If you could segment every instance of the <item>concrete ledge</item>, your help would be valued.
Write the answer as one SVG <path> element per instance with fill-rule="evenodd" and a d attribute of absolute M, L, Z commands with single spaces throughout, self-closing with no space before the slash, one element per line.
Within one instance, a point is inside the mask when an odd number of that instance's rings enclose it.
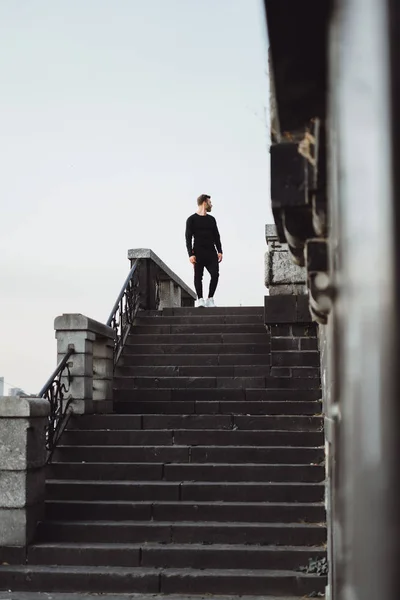
<path fill-rule="evenodd" d="M 16 418 L 39 417 L 47 417 L 50 410 L 50 406 L 48 401 L 42 398 L 9 396 L 9 397 L 0 396 L 0 418 Z"/>
<path fill-rule="evenodd" d="M 153 261 L 159 268 L 161 272 L 161 275 L 164 274 L 164 279 L 169 279 L 178 285 L 182 290 L 184 292 L 193 299 L 197 299 L 196 293 L 188 286 L 184 283 L 182 279 L 171 270 L 151 249 L 141 248 L 136 249 L 132 249 L 128 250 L 128 259 L 132 261 L 136 259 L 149 259 Z"/>
<path fill-rule="evenodd" d="M 114 340 L 115 336 L 115 332 L 111 327 L 80 314 L 76 313 L 77 314 L 66 314 L 56 317 L 54 324 L 55 331 L 89 331 L 102 337 Z"/>

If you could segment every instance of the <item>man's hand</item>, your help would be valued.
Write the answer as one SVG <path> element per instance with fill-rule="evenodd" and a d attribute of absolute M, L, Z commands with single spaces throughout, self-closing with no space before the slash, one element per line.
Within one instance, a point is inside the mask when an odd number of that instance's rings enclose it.
<path fill-rule="evenodd" d="M 190 262 L 194 265 L 196 262 L 196 257 L 194 256 L 190 256 L 189 258 Z"/>
<path fill-rule="evenodd" d="M 218 253 L 218 260 L 219 264 L 221 262 L 223 258 L 223 254 L 222 253 Z"/>

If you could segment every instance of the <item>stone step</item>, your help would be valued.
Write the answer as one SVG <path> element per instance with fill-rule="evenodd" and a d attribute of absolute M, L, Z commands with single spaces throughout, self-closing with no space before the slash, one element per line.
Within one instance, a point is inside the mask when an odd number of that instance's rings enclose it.
<path fill-rule="evenodd" d="M 148 376 L 142 377 L 118 376 L 114 378 L 114 389 L 120 390 L 123 389 L 150 389 L 154 388 L 171 389 L 214 388 L 222 388 L 227 389 L 234 388 L 260 388 L 265 389 L 266 385 L 266 377 L 207 377 L 203 376 L 197 377 L 170 377 Z M 312 384 L 314 380 L 307 380 Z"/>
<path fill-rule="evenodd" d="M 138 389 L 191 389 L 195 388 L 200 389 L 208 389 L 212 388 L 225 389 L 293 389 L 297 390 L 310 389 L 320 389 L 320 381 L 316 378 L 296 378 L 286 377 L 282 378 L 265 376 L 242 377 L 240 376 L 230 377 L 216 376 L 218 377 L 206 376 L 174 376 L 170 377 L 159 375 L 153 373 L 152 376 L 133 376 L 124 372 L 126 368 L 121 368 L 114 378 L 113 386 L 115 390 Z"/>
<path fill-rule="evenodd" d="M 258 354 L 268 354 L 270 351 L 270 342 L 266 339 L 265 341 L 257 343 L 208 343 L 198 344 L 194 342 L 188 343 L 162 343 L 155 344 L 147 343 L 126 345 L 124 348 L 124 357 L 137 354 L 142 355 L 162 355 L 167 354 L 171 355 L 182 354 L 193 354 L 197 355 L 202 354 L 208 355 L 239 354 L 251 355 Z M 296 366 L 315 366 L 318 362 L 318 353 L 312 352 L 292 352 L 291 354 L 300 355 L 297 360 L 300 360 L 300 356 L 309 353 L 310 357 L 308 363 L 303 356 L 303 362 L 296 363 Z M 317 355 L 315 357 L 310 355 Z"/>
<path fill-rule="evenodd" d="M 126 446 L 118 445 L 114 446 L 108 445 L 101 446 L 85 445 L 67 446 L 61 443 L 56 449 L 52 459 L 57 462 L 130 462 L 169 463 L 203 463 L 258 464 L 300 464 L 321 463 L 324 458 L 324 448 L 291 447 L 245 446 L 238 447 L 226 446 L 199 446 L 191 448 L 187 446 Z"/>
<path fill-rule="evenodd" d="M 63 436 L 63 445 L 122 445 L 147 446 L 166 445 L 189 446 L 220 445 L 224 446 L 259 445 L 298 447 L 321 447 L 324 443 L 324 432 L 313 431 L 243 430 L 219 430 L 214 429 L 164 430 L 157 429 L 153 430 L 92 430 L 67 430 Z"/>
<path fill-rule="evenodd" d="M 123 500 L 127 501 L 156 500 L 168 501 L 179 500 L 196 502 L 201 501 L 263 502 L 291 502 L 294 498 L 298 502 L 321 502 L 324 497 L 324 485 L 320 483 L 274 483 L 254 482 L 228 483 L 224 482 L 158 481 L 86 481 L 67 479 L 69 480 L 46 480 L 46 498 L 50 499 L 81 500 Z"/>
<path fill-rule="evenodd" d="M 262 430 L 311 431 L 321 430 L 323 425 L 323 417 L 282 416 L 259 415 L 255 416 L 233 415 L 199 415 L 195 414 L 185 415 L 140 415 L 97 414 L 77 416 L 70 420 L 68 429 L 81 430 L 89 429 L 94 430 L 108 429 L 112 430 L 137 429 L 150 430 L 161 429 L 207 429 L 228 430 L 232 429 L 249 430 Z"/>
<path fill-rule="evenodd" d="M 80 543 L 51 543 L 35 544 L 28 548 L 28 563 L 46 565 L 73 565 L 139 567 L 213 569 L 217 564 L 219 569 L 248 569 L 297 570 L 308 565 L 309 560 L 323 557 L 326 551 L 321 547 L 310 548 L 305 546 L 258 546 L 219 544 L 208 546 L 201 544 L 159 544 L 155 543 L 137 544 L 108 544 L 92 543 L 81 544 Z"/>
<path fill-rule="evenodd" d="M 214 594 L 229 593 L 237 595 L 250 594 L 259 595 L 263 597 L 267 594 L 288 595 L 298 594 L 303 596 L 312 593 L 325 592 L 326 578 L 294 571 L 220 570 L 213 570 L 209 569 L 197 571 L 193 569 L 182 570 L 177 571 L 167 570 L 161 574 L 161 590 L 166 594 L 176 593 L 201 594 Z"/>
<path fill-rule="evenodd" d="M 45 592 L 0 592 L 0 600 L 99 600 L 99 595 L 90 593 L 56 592 L 49 593 Z M 149 594 L 140 594 L 140 595 L 120 593 L 116 595 L 111 593 L 102 593 L 101 598 L 105 600 L 165 600 L 165 595 Z M 230 595 L 214 595 L 210 594 L 204 595 L 175 595 L 169 595 L 169 600 L 234 600 L 238 597 Z M 263 600 L 301 600 L 298 596 L 294 597 L 284 596 L 275 597 L 269 596 L 263 596 Z M 240 600 L 255 600 L 256 596 L 241 595 Z"/>
<path fill-rule="evenodd" d="M 178 521 L 178 520 L 198 522 L 205 521 L 232 522 L 242 522 L 319 523 L 325 520 L 325 509 L 323 503 L 269 503 L 199 502 L 195 503 L 178 501 L 165 502 L 159 501 L 101 501 L 96 499 L 92 501 L 56 500 L 46 500 L 46 519 L 58 521 L 84 520 L 89 521 Z"/>
<path fill-rule="evenodd" d="M 246 401 L 315 401 L 320 399 L 321 395 L 320 389 L 316 388 L 302 390 L 294 389 L 285 389 L 241 388 L 192 388 L 188 389 L 154 388 L 124 389 L 119 387 L 115 391 L 115 402 L 128 401 L 135 402 L 139 401 L 143 402 L 148 401 L 166 401 L 164 402 L 179 401 Z"/>
<path fill-rule="evenodd" d="M 248 400 L 218 401 L 197 400 L 175 401 L 151 400 L 147 399 L 144 401 L 140 400 L 130 401 L 115 400 L 114 409 L 117 414 L 157 414 L 162 413 L 166 415 L 190 415 L 194 414 L 203 415 L 217 414 L 251 416 L 259 415 L 316 416 L 321 416 L 322 404 L 318 401 L 286 400 L 252 401 Z"/>
<path fill-rule="evenodd" d="M 165 465 L 164 470 L 164 477 L 166 481 L 193 481 L 204 482 L 208 481 L 217 482 L 276 482 L 319 483 L 325 480 L 325 471 L 323 466 L 313 465 L 261 465 L 247 464 L 243 465 L 237 464 L 232 465 L 228 464 L 192 464 L 171 465 Z"/>
<path fill-rule="evenodd" d="M 152 334 L 148 333 L 140 334 L 137 332 L 135 327 L 132 327 L 131 334 L 127 337 L 125 348 L 127 349 L 133 345 L 145 345 L 149 344 L 156 345 L 192 345 L 239 344 L 261 344 L 270 345 L 270 337 L 266 331 L 259 333 L 198 333 L 192 327 L 190 332 L 181 334 L 170 334 L 166 333 L 160 334 Z"/>
<path fill-rule="evenodd" d="M 107 463 L 103 462 L 93 463 L 59 463 L 53 462 L 48 468 L 46 473 L 47 479 L 65 480 L 70 479 L 105 481 L 119 480 L 123 481 L 144 480 L 186 481 L 233 482 L 296 482 L 315 483 L 323 481 L 325 476 L 325 470 L 323 466 L 315 465 L 297 465 L 233 464 L 235 465 L 220 463 L 198 464 L 128 463 Z"/>
<path fill-rule="evenodd" d="M 131 376 L 176 377 L 270 377 L 270 365 L 257 365 L 253 366 L 249 365 L 240 366 L 230 365 L 205 365 L 201 366 L 195 365 L 182 366 L 164 365 L 135 365 L 129 366 L 116 367 L 116 377 L 127 376 Z"/>
<path fill-rule="evenodd" d="M 220 365 L 225 366 L 255 366 L 259 365 L 264 366 L 269 366 L 271 362 L 271 355 L 268 348 L 264 354 L 229 353 L 221 354 L 207 354 L 199 353 L 203 348 L 198 348 L 197 353 L 185 354 L 183 349 L 181 354 L 152 354 L 143 352 L 135 354 L 122 354 L 118 363 L 118 367 L 139 365 L 152 366 L 156 365 L 165 366 L 186 366 L 190 365 L 199 366 L 216 366 Z"/>
<path fill-rule="evenodd" d="M 166 308 L 161 311 L 163 316 L 198 316 L 200 312 L 205 315 L 219 316 L 224 315 L 224 316 L 237 315 L 256 315 L 260 317 L 264 317 L 264 306 L 252 306 L 242 307 L 233 306 L 229 307 L 220 307 L 208 308 L 186 307 Z M 147 316 L 145 312 L 144 310 L 143 316 Z M 153 314 L 148 316 L 154 316 Z"/>
<path fill-rule="evenodd" d="M 300 388 L 302 384 L 302 379 L 311 379 L 320 382 L 319 369 L 315 367 L 311 367 L 287 368 L 287 375 L 283 377 L 276 377 L 269 364 L 257 365 L 188 365 L 184 366 L 180 365 L 149 365 L 127 365 L 116 368 L 116 376 L 141 376 L 176 377 L 267 377 L 267 386 L 274 387 L 270 384 L 274 381 L 278 382 L 277 387 L 289 387 L 298 385 Z M 283 385 L 283 381 L 293 381 L 290 385 Z"/>
<path fill-rule="evenodd" d="M 145 543 L 154 542 L 164 544 L 176 543 L 185 544 L 227 544 L 231 545 L 244 544 L 294 546 L 320 546 L 326 542 L 326 526 L 317 524 L 248 523 L 190 522 L 99 521 L 93 521 L 46 521 L 39 525 L 37 543 L 47 542 L 102 543 Z"/>
<path fill-rule="evenodd" d="M 155 569 L 136 568 L 89 566 L 82 567 L 70 566 L 51 566 L 33 565 L 31 566 L 0 566 L 0 576 L 1 588 L 8 590 L 51 592 L 57 591 L 62 592 L 89 592 L 102 594 L 108 592 L 116 593 L 121 592 L 129 593 L 152 594 L 160 592 L 160 571 Z"/>
<path fill-rule="evenodd" d="M 220 326 L 227 325 L 254 325 L 263 326 L 265 332 L 264 316 L 255 314 L 251 315 L 236 314 L 234 315 L 218 315 L 203 311 L 190 316 L 163 316 L 160 312 L 158 315 L 146 316 L 145 312 L 139 312 L 135 322 L 135 326 L 149 326 L 184 325 L 194 327 L 206 325 Z"/>
<path fill-rule="evenodd" d="M 174 445 L 179 446 L 179 444 L 174 444 L 174 432 L 170 430 L 118 430 L 114 431 L 110 430 L 81 430 L 69 430 L 64 432 L 62 440 L 62 445 L 73 446 L 92 446 L 137 446 L 141 447 L 148 446 L 170 446 Z"/>
<path fill-rule="evenodd" d="M 30 566 L 0 566 L 0 576 L 3 588 L 23 591 L 74 592 L 124 593 L 157 594 L 232 594 L 238 595 L 251 594 L 266 598 L 266 594 L 284 596 L 303 595 L 324 590 L 325 578 L 293 571 L 241 570 L 227 570 L 165 569 L 120 567 L 88 566 L 81 568 L 74 566 L 51 566 L 34 565 Z"/>
<path fill-rule="evenodd" d="M 179 334 L 185 334 L 187 335 L 196 334 L 259 334 L 268 335 L 266 328 L 260 319 L 255 322 L 233 324 L 224 323 L 214 318 L 214 322 L 208 323 L 199 318 L 200 323 L 184 323 L 176 322 L 173 317 L 169 319 L 165 317 L 161 321 L 156 319 L 139 319 L 135 324 L 132 330 L 133 336 L 140 335 Z M 165 323 L 166 319 L 170 323 Z"/>

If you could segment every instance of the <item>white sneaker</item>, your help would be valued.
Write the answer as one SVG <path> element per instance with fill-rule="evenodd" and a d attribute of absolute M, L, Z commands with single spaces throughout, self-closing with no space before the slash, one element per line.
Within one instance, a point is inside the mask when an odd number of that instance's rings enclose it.
<path fill-rule="evenodd" d="M 208 298 L 205 304 L 206 307 L 216 307 L 215 302 L 214 304 L 214 299 L 212 298 Z"/>
<path fill-rule="evenodd" d="M 198 300 L 197 307 L 204 307 L 206 306 L 205 302 L 203 298 L 201 298 Z"/>

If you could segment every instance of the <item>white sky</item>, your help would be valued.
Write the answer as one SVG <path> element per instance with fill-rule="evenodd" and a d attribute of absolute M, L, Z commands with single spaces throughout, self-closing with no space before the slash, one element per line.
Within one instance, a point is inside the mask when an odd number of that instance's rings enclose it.
<path fill-rule="evenodd" d="M 201 193 L 211 194 L 224 249 L 219 288 L 215 297 L 217 305 L 262 305 L 264 293 L 265 222 L 273 222 L 269 202 L 269 190 L 267 46 L 263 11 L 260 0 L 0 0 L 0 341 L 0 373 L 6 381 L 35 394 L 56 366 L 53 320 L 59 314 L 78 311 L 104 323 L 128 271 L 127 249 L 148 246 L 193 288 L 192 271 L 185 249 L 184 230 L 186 218 L 196 210 L 196 197 Z"/>

